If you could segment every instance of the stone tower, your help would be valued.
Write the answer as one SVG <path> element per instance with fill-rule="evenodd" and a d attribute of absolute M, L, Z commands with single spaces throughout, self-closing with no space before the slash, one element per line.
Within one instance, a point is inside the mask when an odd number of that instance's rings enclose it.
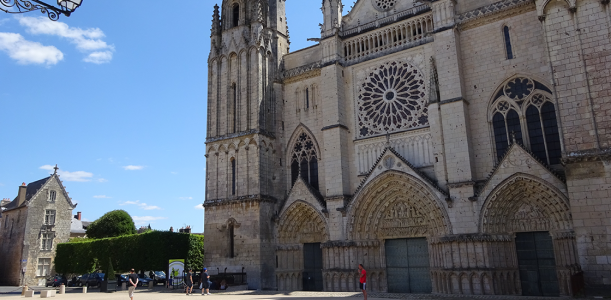
<path fill-rule="evenodd" d="M 221 7 L 215 6 L 211 34 L 211 52 L 209 58 L 206 197 L 205 206 L 207 210 L 205 225 L 207 239 L 214 242 L 206 243 L 206 265 L 212 272 L 247 273 L 249 288 L 262 289 L 274 287 L 275 251 L 272 222 L 277 201 L 285 195 L 283 178 L 275 167 L 282 165 L 281 156 L 282 149 L 277 146 L 277 137 L 282 126 L 278 113 L 281 109 L 281 85 L 276 83 L 282 58 L 288 51 L 289 44 L 285 13 L 285 2 L 281 0 L 224 0 Z"/>

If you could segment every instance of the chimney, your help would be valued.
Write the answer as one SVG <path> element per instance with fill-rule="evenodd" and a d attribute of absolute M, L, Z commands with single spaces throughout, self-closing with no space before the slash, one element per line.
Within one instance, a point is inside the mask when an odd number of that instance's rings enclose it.
<path fill-rule="evenodd" d="M 80 221 L 81 221 L 82 215 L 82 213 L 81 212 L 77 212 L 76 219 Z"/>
<path fill-rule="evenodd" d="M 26 195 L 27 187 L 25 183 L 21 183 L 23 184 L 19 187 L 18 198 L 18 206 L 21 206 L 26 200 Z"/>

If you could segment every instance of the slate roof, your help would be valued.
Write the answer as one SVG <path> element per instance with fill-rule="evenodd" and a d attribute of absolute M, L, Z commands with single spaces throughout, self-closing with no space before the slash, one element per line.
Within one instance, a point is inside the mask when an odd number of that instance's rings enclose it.
<path fill-rule="evenodd" d="M 45 178 L 28 184 L 26 190 L 26 198 L 24 202 L 21 206 L 18 206 L 18 196 L 10 203 L 8 205 L 4 206 L 6 210 L 16 209 L 17 208 L 26 206 L 27 201 L 29 201 L 46 183 L 51 177 L 51 176 Z"/>
<path fill-rule="evenodd" d="M 86 231 L 83 226 L 84 225 L 82 221 L 75 218 L 72 218 L 71 224 L 70 233 L 86 233 Z"/>

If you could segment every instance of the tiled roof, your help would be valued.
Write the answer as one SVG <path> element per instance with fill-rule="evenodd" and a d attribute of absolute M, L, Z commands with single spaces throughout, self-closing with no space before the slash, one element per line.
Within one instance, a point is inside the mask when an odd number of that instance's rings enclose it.
<path fill-rule="evenodd" d="M 26 190 L 26 197 L 25 201 L 20 205 L 22 206 L 18 206 L 18 197 L 15 198 L 12 202 L 5 206 L 6 210 L 14 209 L 25 206 L 25 203 L 31 199 L 45 184 L 51 177 L 51 176 L 45 178 L 28 184 Z"/>

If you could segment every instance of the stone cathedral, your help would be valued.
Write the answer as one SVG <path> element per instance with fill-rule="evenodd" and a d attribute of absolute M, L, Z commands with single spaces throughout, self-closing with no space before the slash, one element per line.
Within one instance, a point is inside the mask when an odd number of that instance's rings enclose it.
<path fill-rule="evenodd" d="M 366 267 L 370 292 L 496 295 L 569 295 L 580 292 L 582 287 L 611 287 L 611 53 L 611 8 L 608 0 L 358 0 L 346 15 L 341 0 L 322 0 L 323 22 L 314 46 L 291 52 L 284 0 L 226 0 L 214 8 L 208 69 L 205 226 L 205 266 L 213 273 L 244 274 L 250 288 L 267 290 L 358 291 L 358 263 Z M 307 2 L 319 6 L 321 0 Z"/>

